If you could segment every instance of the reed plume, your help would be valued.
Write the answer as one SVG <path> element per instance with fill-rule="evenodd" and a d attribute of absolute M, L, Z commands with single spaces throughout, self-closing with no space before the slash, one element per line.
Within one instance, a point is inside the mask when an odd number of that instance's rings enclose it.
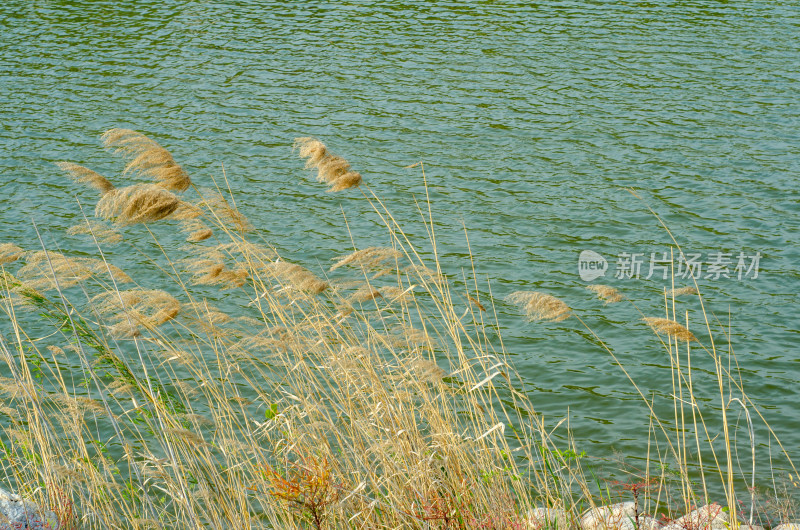
<path fill-rule="evenodd" d="M 384 286 L 379 289 L 381 296 L 386 299 L 392 302 L 401 301 L 405 301 L 409 299 L 413 291 L 412 289 L 395 286 Z"/>
<path fill-rule="evenodd" d="M 587 286 L 588 289 L 596 293 L 599 298 L 605 301 L 606 304 L 619 302 L 625 299 L 625 296 L 616 289 L 606 285 L 597 284 Z"/>
<path fill-rule="evenodd" d="M 114 128 L 105 132 L 101 137 L 104 146 L 116 153 L 130 159 L 123 173 L 136 172 L 145 177 L 153 179 L 164 189 L 182 192 L 189 188 L 192 181 L 180 165 L 176 163 L 170 152 L 153 140 L 138 132 L 128 129 Z"/>
<path fill-rule="evenodd" d="M 675 297 L 683 295 L 688 295 L 697 294 L 698 292 L 694 287 L 688 286 L 677 288 L 671 289 L 667 292 L 669 297 Z"/>
<path fill-rule="evenodd" d="M 446 371 L 441 368 L 438 364 L 430 360 L 420 357 L 418 357 L 411 362 L 411 368 L 418 381 L 428 383 L 437 383 L 441 381 L 441 379 L 447 375 Z"/>
<path fill-rule="evenodd" d="M 252 230 L 252 226 L 247 217 L 229 203 L 219 191 L 207 188 L 200 189 L 202 200 L 195 206 L 207 208 L 210 213 L 212 219 L 216 218 L 223 224 L 231 226 L 239 232 L 244 232 Z"/>
<path fill-rule="evenodd" d="M 154 222 L 165 218 L 177 210 L 181 202 L 176 195 L 161 187 L 151 184 L 139 184 L 113 190 L 102 197 L 96 206 L 95 213 L 98 217 L 109 220 L 113 219 L 116 224 L 125 225 Z"/>
<path fill-rule="evenodd" d="M 328 151 L 325 145 L 318 140 L 308 137 L 298 138 L 295 141 L 295 147 L 299 152 L 299 156 L 302 158 L 306 158 L 306 168 L 312 168 L 317 166 L 324 158 L 328 156 Z"/>
<path fill-rule="evenodd" d="M 648 324 L 655 333 L 660 334 L 665 334 L 677 340 L 688 342 L 697 341 L 697 338 L 683 325 L 673 320 L 665 318 L 647 317 L 641 319 Z"/>
<path fill-rule="evenodd" d="M 193 220 L 199 217 L 203 214 L 202 208 L 196 204 L 182 200 L 178 207 L 172 215 L 173 218 L 177 220 L 186 221 Z"/>
<path fill-rule="evenodd" d="M 152 328 L 175 318 L 181 310 L 181 304 L 176 298 L 164 291 L 136 288 L 125 290 L 104 292 L 92 298 L 95 310 L 102 315 L 108 315 L 117 323 L 110 327 L 115 334 L 125 336 L 135 336 L 138 332 L 137 326 L 141 325 L 147 328 Z"/>
<path fill-rule="evenodd" d="M 209 238 L 213 235 L 213 231 L 208 228 L 202 228 L 193 232 L 187 237 L 186 242 L 200 242 L 205 240 Z"/>
<path fill-rule="evenodd" d="M 11 274 L 2 267 L 0 267 L 0 287 L 3 291 L 0 291 L 0 299 L 4 299 L 16 306 L 26 309 L 33 309 L 35 306 L 31 300 L 40 298 L 43 295 L 27 282 L 25 282 Z"/>
<path fill-rule="evenodd" d="M 288 282 L 294 289 L 312 294 L 319 294 L 328 289 L 329 285 L 328 283 L 320 279 L 310 271 L 299 265 L 284 261 L 278 261 L 268 265 L 268 270 L 281 280 Z"/>
<path fill-rule="evenodd" d="M 190 233 L 189 234 L 186 239 L 187 242 L 198 242 L 203 241 L 209 238 L 213 235 L 213 231 L 204 223 L 198 219 L 181 220 L 181 231 Z"/>
<path fill-rule="evenodd" d="M 410 326 L 402 325 L 394 329 L 390 338 L 390 342 L 394 347 L 413 349 L 425 349 L 432 350 L 436 343 L 432 337 L 426 331 Z"/>
<path fill-rule="evenodd" d="M 441 287 L 446 283 L 446 277 L 438 272 L 431 269 L 425 265 L 417 264 L 411 264 L 404 268 L 403 271 L 410 276 L 418 279 L 424 283 L 430 282 L 435 285 Z"/>
<path fill-rule="evenodd" d="M 531 321 L 552 321 L 556 322 L 564 320 L 570 316 L 571 310 L 567 304 L 554 296 L 539 292 L 531 291 L 517 291 L 508 296 L 507 300 L 512 303 L 517 305 L 523 309 Z"/>
<path fill-rule="evenodd" d="M 201 436 L 188 429 L 182 428 L 167 428 L 166 433 L 171 434 L 174 440 L 180 440 L 194 447 L 207 447 L 211 445 L 204 440 Z"/>
<path fill-rule="evenodd" d="M 249 276 L 249 272 L 240 265 L 233 269 L 228 268 L 221 253 L 213 250 L 204 256 L 202 254 L 198 257 L 188 258 L 180 262 L 186 266 L 186 269 L 193 273 L 192 283 L 196 285 L 221 285 L 226 288 L 242 287 Z"/>
<path fill-rule="evenodd" d="M 22 248 L 10 243 L 2 243 L 0 246 L 0 265 L 13 262 L 17 260 L 23 256 L 25 252 Z"/>
<path fill-rule="evenodd" d="M 90 268 L 95 275 L 102 275 L 109 274 L 117 284 L 123 283 L 129 283 L 133 281 L 130 276 L 121 269 L 114 265 L 101 260 L 87 258 L 82 260 L 85 265 Z"/>
<path fill-rule="evenodd" d="M 90 266 L 92 260 L 86 260 L 78 258 L 71 258 L 55 252 L 36 251 L 26 254 L 26 264 L 18 272 L 19 278 L 25 281 L 27 287 L 38 290 L 47 290 L 54 289 L 57 285 L 62 288 L 73 286 L 91 277 L 95 273 Z"/>
<path fill-rule="evenodd" d="M 468 294 L 467 293 L 467 298 L 469 302 L 475 305 L 480 311 L 485 312 L 486 312 L 486 308 L 485 307 L 480 301 Z"/>
<path fill-rule="evenodd" d="M 276 259 L 278 254 L 271 248 L 263 244 L 255 243 L 242 239 L 237 240 L 226 244 L 221 244 L 214 248 L 218 251 L 227 253 L 231 255 L 237 254 L 241 255 L 244 261 L 247 261 L 250 266 L 257 268 Z"/>
<path fill-rule="evenodd" d="M 100 242 L 111 245 L 116 244 L 122 241 L 122 235 L 113 228 L 108 226 L 101 222 L 90 220 L 87 222 L 81 223 L 68 228 L 67 234 L 72 235 L 91 235 Z"/>
<path fill-rule="evenodd" d="M 366 302 L 383 296 L 381 292 L 377 289 L 373 288 L 369 286 L 363 286 L 352 294 L 348 299 L 349 301 L 354 302 Z"/>
<path fill-rule="evenodd" d="M 334 258 L 335 262 L 330 271 L 336 270 L 338 268 L 347 265 L 362 267 L 368 270 L 378 270 L 383 269 L 391 262 L 395 262 L 402 257 L 402 253 L 398 249 L 379 247 L 368 247 L 351 253 Z"/>
<path fill-rule="evenodd" d="M 105 177 L 94 171 L 85 167 L 71 162 L 62 161 L 55 164 L 64 171 L 76 182 L 90 186 L 100 192 L 101 196 L 113 191 L 115 188 L 111 182 Z"/>
<path fill-rule="evenodd" d="M 344 158 L 331 154 L 323 143 L 314 138 L 309 137 L 295 138 L 294 148 L 298 150 L 300 158 L 306 158 L 306 168 L 314 168 L 318 171 L 317 178 L 319 182 L 327 183 L 330 187 L 327 191 L 332 192 L 340 191 L 360 185 L 362 178 L 358 172 L 352 171 L 350 165 Z"/>
<path fill-rule="evenodd" d="M 219 275 L 216 283 L 220 285 L 225 289 L 229 289 L 241 287 L 245 284 L 250 276 L 249 271 L 245 268 L 241 266 L 235 267 L 237 268 L 223 270 Z"/>

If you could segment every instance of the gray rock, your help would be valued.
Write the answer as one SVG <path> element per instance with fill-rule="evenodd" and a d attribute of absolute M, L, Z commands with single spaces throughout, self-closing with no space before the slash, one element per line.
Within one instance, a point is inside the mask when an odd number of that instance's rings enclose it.
<path fill-rule="evenodd" d="M 590 510 L 581 517 L 581 528 L 584 530 L 637 530 L 634 521 L 636 511 L 634 502 L 626 502 L 605 506 L 601 506 Z M 660 524 L 655 519 L 640 512 L 639 517 L 639 530 L 656 530 L 660 528 Z"/>
<path fill-rule="evenodd" d="M 590 510 L 581 517 L 581 528 L 584 530 L 614 530 L 621 529 L 625 522 L 634 517 L 635 511 L 635 506 L 633 502 L 625 502 L 611 505 L 597 507 Z"/>
<path fill-rule="evenodd" d="M 774 528 L 772 529 L 774 530 L 800 530 L 800 523 L 784 523 Z"/>
<path fill-rule="evenodd" d="M 0 530 L 16 530 L 20 529 L 41 530 L 58 530 L 58 524 L 52 513 L 43 513 L 36 504 L 17 495 L 0 488 Z"/>
<path fill-rule="evenodd" d="M 662 524 L 656 519 L 652 517 L 645 515 L 639 514 L 639 526 L 638 530 L 662 530 Z"/>
<path fill-rule="evenodd" d="M 568 529 L 567 515 L 565 511 L 561 509 L 551 508 L 537 508 L 528 512 L 527 524 L 529 529 L 533 530 Z"/>
<path fill-rule="evenodd" d="M 689 528 L 699 530 L 728 530 L 728 514 L 723 511 L 721 506 L 717 504 L 710 504 L 697 509 L 683 516 L 664 528 L 663 530 L 672 530 L 685 529 Z"/>

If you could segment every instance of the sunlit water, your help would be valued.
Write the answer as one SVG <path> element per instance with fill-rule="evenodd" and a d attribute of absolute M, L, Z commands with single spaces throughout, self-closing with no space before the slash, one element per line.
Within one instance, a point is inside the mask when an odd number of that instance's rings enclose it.
<path fill-rule="evenodd" d="M 463 226 L 467 228 L 484 301 L 491 286 L 505 342 L 538 410 L 553 424 L 567 416 L 578 448 L 595 457 L 645 457 L 649 419 L 644 403 L 620 369 L 575 318 L 557 323 L 528 323 L 503 299 L 515 290 L 541 290 L 566 300 L 614 349 L 620 361 L 667 420 L 671 409 L 669 362 L 663 347 L 640 318 L 663 315 L 663 280 L 659 271 L 648 279 L 651 253 L 670 252 L 671 239 L 646 207 L 658 212 L 687 252 L 699 253 L 706 263 L 718 252 L 730 253 L 729 278 L 698 280 L 721 327 L 729 330 L 745 386 L 794 457 L 800 441 L 800 413 L 797 408 L 799 251 L 798 192 L 800 129 L 800 11 L 797 2 L 545 2 L 538 5 L 489 2 L 405 2 L 376 7 L 347 1 L 308 5 L 260 2 L 25 1 L 6 2 L 0 9 L 0 188 L 3 200 L 0 240 L 34 245 L 31 218 L 52 235 L 76 221 L 75 189 L 51 163 L 69 159 L 113 176 L 121 164 L 98 148 L 98 134 L 114 126 L 138 129 L 158 139 L 202 184 L 225 170 L 240 207 L 281 252 L 314 268 L 352 246 L 342 215 L 346 215 L 358 247 L 389 242 L 358 193 L 325 194 L 290 150 L 295 136 L 315 135 L 348 159 L 418 241 L 425 236 L 414 199 L 424 193 L 420 169 L 404 167 L 424 161 L 443 264 L 453 280 L 470 275 Z M 578 275 L 578 254 L 591 249 L 610 261 L 605 278 L 594 280 L 620 288 L 633 302 L 602 306 Z M 618 256 L 624 252 L 644 255 L 641 278 L 615 278 Z M 757 278 L 736 272 L 738 253 L 760 256 Z M 756 428 L 761 480 L 769 476 L 766 429 Z M 699 375 L 704 407 L 721 401 L 711 377 Z M 690 296 L 680 305 L 702 335 L 700 304 Z M 706 355 L 697 352 L 697 369 L 713 367 Z M 750 451 L 745 431 L 739 430 L 739 448 Z M 711 436 L 720 433 L 719 421 L 710 420 Z M 135 277 L 136 263 L 120 263 Z M 78 193 L 88 205 L 92 192 Z"/>

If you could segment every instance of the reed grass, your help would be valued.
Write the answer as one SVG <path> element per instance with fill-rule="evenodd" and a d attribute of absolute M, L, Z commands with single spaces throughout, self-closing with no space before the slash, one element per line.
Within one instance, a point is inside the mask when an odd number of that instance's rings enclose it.
<path fill-rule="evenodd" d="M 573 528 L 585 510 L 609 501 L 606 491 L 595 486 L 584 454 L 560 422 L 549 426 L 535 408 L 504 347 L 487 334 L 501 325 L 490 287 L 456 288 L 438 261 L 431 205 L 421 212 L 430 240 L 412 242 L 382 200 L 365 184 L 361 192 L 386 227 L 391 247 L 355 249 L 334 259 L 330 278 L 284 258 L 259 238 L 226 189 L 197 187 L 164 147 L 134 131 L 114 129 L 103 136 L 105 145 L 130 159 L 119 181 L 134 172 L 157 182 L 115 188 L 86 168 L 61 164 L 75 180 L 101 190 L 95 216 L 114 221 L 120 230 L 134 223 L 146 224 L 151 241 L 127 250 L 149 273 L 129 276 L 109 261 L 100 224 L 84 216 L 85 232 L 96 242 L 97 258 L 70 257 L 69 250 L 41 248 L 26 250 L 11 243 L 0 244 L 0 306 L 5 314 L 0 331 L 0 356 L 10 377 L 0 379 L 0 413 L 6 417 L 0 436 L 0 461 L 7 483 L 56 513 L 62 528 Z M 640 472 L 642 510 L 666 510 L 669 517 L 711 500 L 706 483 L 716 472 L 732 516 L 736 511 L 734 440 L 724 413 L 734 401 L 763 420 L 718 348 L 704 310 L 705 333 L 700 338 L 679 322 L 674 297 L 689 291 L 665 292 L 665 317 L 642 317 L 668 351 L 673 385 L 673 418 L 661 418 L 609 345 L 586 325 L 591 338 L 618 364 L 651 412 L 648 468 Z M 363 182 L 318 140 L 304 137 L 294 146 L 334 192 Z M 581 326 L 586 322 L 561 299 L 540 292 L 518 291 L 507 298 L 531 319 L 558 323 L 573 315 Z M 714 409 L 704 410 L 696 396 L 693 347 L 713 361 L 724 431 L 708 431 Z M 623 301 L 621 295 L 608 285 L 589 287 L 605 302 Z M 189 245 L 173 249 L 163 243 L 179 230 L 188 234 Z M 671 512 L 667 499 L 678 488 L 681 504 Z M 423 243 L 433 248 L 433 258 L 423 258 Z M 713 464 L 701 460 L 710 448 Z M 196 193 L 194 201 L 175 193 Z M 721 439 L 725 456 L 717 456 Z"/>
<path fill-rule="evenodd" d="M 545 293 L 530 291 L 517 291 L 508 296 L 508 301 L 521 307 L 524 311 L 530 320 L 539 320 L 559 322 L 569 317 L 571 311 L 568 305 L 563 301 L 551 295 Z"/>
<path fill-rule="evenodd" d="M 588 289 L 596 293 L 599 298 L 605 301 L 606 304 L 619 302 L 624 300 L 625 296 L 615 288 L 606 285 L 596 284 L 587 286 Z"/>

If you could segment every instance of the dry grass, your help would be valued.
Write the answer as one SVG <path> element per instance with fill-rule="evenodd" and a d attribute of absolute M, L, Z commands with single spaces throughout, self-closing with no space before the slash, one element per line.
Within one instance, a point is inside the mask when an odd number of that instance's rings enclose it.
<path fill-rule="evenodd" d="M 301 158 L 306 158 L 306 168 L 316 168 L 318 181 L 326 183 L 330 186 L 328 192 L 335 192 L 359 186 L 363 177 L 357 172 L 352 171 L 349 163 L 341 157 L 331 154 L 323 143 L 316 139 L 309 137 L 295 139 L 295 146 Z"/>
<path fill-rule="evenodd" d="M 59 168 L 66 172 L 76 182 L 87 185 L 97 190 L 102 196 L 116 189 L 107 178 L 92 170 L 74 163 L 62 161 L 56 164 Z"/>
<path fill-rule="evenodd" d="M 210 238 L 213 234 L 213 230 L 209 228 L 201 228 L 191 232 L 185 241 L 190 242 L 200 242 Z"/>
<path fill-rule="evenodd" d="M 252 230 L 252 225 L 244 214 L 243 214 L 228 201 L 222 193 L 217 190 L 208 188 L 203 188 L 199 191 L 203 199 L 194 207 L 206 210 L 213 217 L 216 222 L 223 224 L 225 228 L 232 228 L 239 232 L 246 232 Z M 187 215 L 194 210 L 187 206 Z"/>
<path fill-rule="evenodd" d="M 649 317 L 642 318 L 656 333 L 665 334 L 680 341 L 687 342 L 697 341 L 697 338 L 684 326 L 676 321 L 665 318 Z"/>
<path fill-rule="evenodd" d="M 678 296 L 698 294 L 697 288 L 690 286 L 685 286 L 678 288 L 670 289 L 667 294 L 668 297 L 673 298 Z"/>
<path fill-rule="evenodd" d="M 276 261 L 265 266 L 264 269 L 281 281 L 286 287 L 316 295 L 321 293 L 328 289 L 329 284 L 319 278 L 311 272 L 302 266 L 285 261 Z"/>
<path fill-rule="evenodd" d="M 103 292 L 92 298 L 93 308 L 96 313 L 109 319 L 109 328 L 115 336 L 136 336 L 140 334 L 139 326 L 151 329 L 175 318 L 181 310 L 181 304 L 175 297 L 164 291 L 158 290 L 136 288 L 131 290 Z"/>
<path fill-rule="evenodd" d="M 11 243 L 2 243 L 0 246 L 0 265 L 14 262 L 21 258 L 25 253 L 23 249 Z"/>
<path fill-rule="evenodd" d="M 508 301 L 521 307 L 529 319 L 533 321 L 541 320 L 558 322 L 564 320 L 570 316 L 571 311 L 568 305 L 561 300 L 551 295 L 544 293 L 532 291 L 517 291 L 508 296 Z"/>
<path fill-rule="evenodd" d="M 330 271 L 336 270 L 340 267 L 347 265 L 359 267 L 372 271 L 379 270 L 385 270 L 389 265 L 396 264 L 403 256 L 399 250 L 390 248 L 373 247 L 369 247 L 345 255 L 334 258 L 335 262 Z"/>
<path fill-rule="evenodd" d="M 35 251 L 25 254 L 26 265 L 17 272 L 18 277 L 25 282 L 26 287 L 38 290 L 49 290 L 57 287 L 66 288 L 80 283 L 97 274 L 103 275 L 108 272 L 120 283 L 130 282 L 131 278 L 116 266 L 106 264 L 104 261 L 91 258 L 72 258 L 56 252 Z"/>
<path fill-rule="evenodd" d="M 139 184 L 115 189 L 105 194 L 96 205 L 95 215 L 103 219 L 112 220 L 119 225 L 129 225 L 139 223 L 151 223 L 165 218 L 177 210 L 181 202 L 177 196 L 164 188 L 151 184 Z"/>
<path fill-rule="evenodd" d="M 117 244 L 123 240 L 121 233 L 113 227 L 109 226 L 102 222 L 91 220 L 87 222 L 75 225 L 69 228 L 66 233 L 70 235 L 88 235 L 94 238 L 101 243 L 108 245 Z"/>
<path fill-rule="evenodd" d="M 129 129 L 114 128 L 107 131 L 101 137 L 104 146 L 129 159 L 124 171 L 125 174 L 133 172 L 156 181 L 158 185 L 165 189 L 181 192 L 187 190 L 191 184 L 191 180 L 181 166 L 176 163 L 171 153 L 162 147 L 155 141 L 140 133 Z"/>
<path fill-rule="evenodd" d="M 150 245 L 139 240 L 135 254 L 113 256 L 137 261 L 136 287 L 127 289 L 121 284 L 131 280 L 98 250 L 98 258 L 76 258 L 50 251 L 27 252 L 11 243 L 0 246 L 0 310 L 5 312 L 0 343 L 1 393 L 0 459 L 9 482 L 43 503 L 55 503 L 45 492 L 64 492 L 63 506 L 74 506 L 82 528 L 528 528 L 533 506 L 564 510 L 551 518 L 575 523 L 583 510 L 605 500 L 585 475 L 575 443 L 558 439 L 537 413 L 501 342 L 490 335 L 502 327 L 490 294 L 456 292 L 438 262 L 422 259 L 417 249 L 436 240 L 413 243 L 378 197 L 366 195 L 392 237 L 391 248 L 368 248 L 338 257 L 333 266 L 350 286 L 331 288 L 320 271 L 287 261 L 265 242 L 248 240 L 249 223 L 222 191 L 202 192 L 196 204 L 183 201 L 160 182 L 108 190 L 98 204 L 98 217 L 115 219 L 119 226 L 180 215 L 180 234 L 170 222 L 152 226 Z M 665 335 L 674 384 L 675 416 L 662 422 L 651 409 L 653 449 L 659 462 L 678 462 L 681 497 L 687 506 L 707 498 L 695 483 L 691 433 L 713 445 L 706 427 L 711 421 L 695 403 L 689 343 L 712 358 L 725 406 L 731 403 L 727 384 L 751 406 L 712 343 L 702 343 L 676 319 L 674 304 L 668 318 L 644 319 L 657 333 Z M 518 291 L 507 298 L 534 320 L 561 321 L 575 314 L 565 302 L 542 292 Z M 115 130 L 105 141 L 133 158 L 150 153 L 129 170 L 148 171 L 157 160 L 172 162 L 137 133 Z M 321 143 L 308 139 L 297 145 L 310 166 L 340 173 L 345 168 Z M 615 299 L 615 290 L 598 285 L 591 289 L 608 302 Z M 185 233 L 193 244 L 170 249 L 163 241 L 182 240 Z M 586 329 L 624 372 L 611 347 Z M 152 201 L 133 201 L 143 189 L 153 194 Z M 732 468 L 732 457 L 716 462 L 719 471 Z M 193 234 L 211 230 L 215 243 Z M 715 435 L 732 445 L 730 431 Z"/>
<path fill-rule="evenodd" d="M 616 289 L 606 285 L 597 284 L 587 286 L 588 289 L 596 293 L 599 298 L 605 301 L 606 304 L 619 302 L 625 299 L 625 296 Z"/>

